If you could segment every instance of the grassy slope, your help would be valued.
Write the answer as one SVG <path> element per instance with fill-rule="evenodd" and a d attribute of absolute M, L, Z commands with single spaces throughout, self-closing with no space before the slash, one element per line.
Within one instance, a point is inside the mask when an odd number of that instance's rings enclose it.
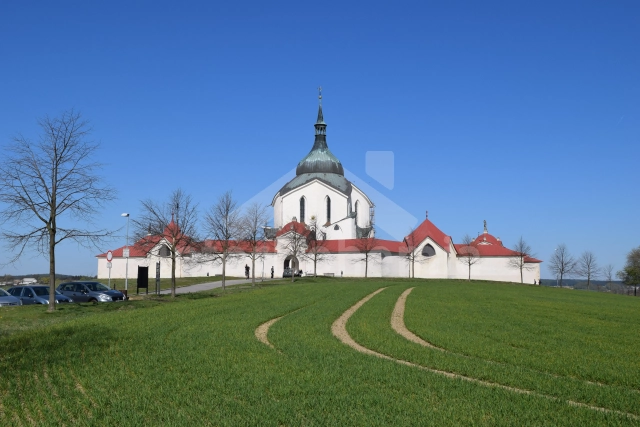
<path fill-rule="evenodd" d="M 541 367 L 501 347 L 484 350 L 486 342 L 505 341 L 504 335 L 466 343 L 464 336 L 485 326 L 493 310 L 509 324 L 520 318 L 521 311 L 503 313 L 501 301 L 486 307 L 474 328 L 468 328 L 464 309 L 446 310 L 451 304 L 463 306 L 485 292 L 498 293 L 503 289 L 494 285 L 453 284 L 440 281 L 348 281 L 313 279 L 214 298 L 179 298 L 177 302 L 143 301 L 95 306 L 79 305 L 49 316 L 41 312 L 47 307 L 21 307 L 0 313 L 0 322 L 23 325 L 0 338 L 0 425 L 67 424 L 151 425 L 155 424 L 270 425 L 347 425 L 540 424 L 573 425 L 592 423 L 633 424 L 630 420 L 532 396 L 525 396 L 443 377 L 362 354 L 345 347 L 331 335 L 330 325 L 343 311 L 380 286 L 393 285 L 366 304 L 347 325 L 355 338 L 373 348 L 424 364 L 440 364 L 472 374 L 515 382 L 527 381 L 542 388 L 581 381 L 574 379 L 559 380 L 548 386 L 548 375 L 526 371 Z M 407 326 L 427 339 L 473 356 L 438 355 L 400 338 L 389 328 L 388 316 L 399 293 L 416 283 L 419 287 L 408 299 Z M 546 312 L 560 316 L 555 334 L 572 336 L 574 331 L 561 315 L 571 303 L 561 291 L 552 289 L 545 296 L 551 305 Z M 607 296 L 599 302 L 622 320 L 638 323 L 638 304 L 622 297 Z M 637 378 L 610 372 L 596 370 L 600 379 L 617 385 L 610 400 L 627 402 L 625 395 Z M 591 352 L 572 344 L 560 349 L 549 349 L 555 357 L 566 350 L 573 353 L 555 364 L 541 366 L 553 372 Z M 270 330 L 269 337 L 277 352 L 256 341 L 253 331 L 261 322 L 289 313 Z M 529 287 L 513 286 L 501 291 L 527 307 L 533 298 Z M 601 338 L 637 354 L 637 341 L 621 342 L 618 329 Z M 620 355 L 613 354 L 612 363 L 638 370 Z M 442 310 L 436 317 L 424 316 L 423 305 L 432 304 L 429 313 Z M 484 359 L 500 359 L 509 366 L 494 367 Z M 587 387 L 588 398 L 607 400 Z M 449 325 L 444 319 L 461 322 L 458 328 Z M 617 307 L 630 305 L 630 311 L 617 312 Z M 564 387 L 559 394 L 573 392 L 575 387 Z M 434 327 L 442 331 L 439 336 L 430 335 Z M 638 413 L 638 403 L 631 410 Z"/>

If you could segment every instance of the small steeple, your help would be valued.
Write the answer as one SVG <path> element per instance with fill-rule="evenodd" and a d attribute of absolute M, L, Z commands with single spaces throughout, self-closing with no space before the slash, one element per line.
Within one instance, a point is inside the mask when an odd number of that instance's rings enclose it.
<path fill-rule="evenodd" d="M 326 123 L 324 122 L 322 108 L 322 88 L 319 86 L 319 105 L 317 121 L 314 125 L 315 129 L 315 138 L 313 146 L 309 154 L 300 161 L 296 169 L 296 175 L 300 175 L 306 173 L 332 173 L 344 176 L 344 169 L 340 162 L 330 151 L 327 145 L 326 138 Z"/>
<path fill-rule="evenodd" d="M 314 125 L 316 130 L 316 135 L 326 135 L 326 123 L 325 123 L 323 118 L 322 103 L 322 87 L 318 87 L 319 95 L 319 106 L 317 120 L 316 124 Z"/>

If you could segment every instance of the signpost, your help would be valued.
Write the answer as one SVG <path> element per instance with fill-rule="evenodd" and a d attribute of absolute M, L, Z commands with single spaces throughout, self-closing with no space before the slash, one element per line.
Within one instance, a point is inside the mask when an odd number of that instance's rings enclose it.
<path fill-rule="evenodd" d="M 156 291 L 157 295 L 160 295 L 160 262 L 156 262 Z"/>
<path fill-rule="evenodd" d="M 110 249 L 107 253 L 106 260 L 107 258 L 107 267 L 109 271 L 108 278 L 108 285 L 110 288 L 110 281 L 112 264 L 113 254 L 111 250 Z"/>

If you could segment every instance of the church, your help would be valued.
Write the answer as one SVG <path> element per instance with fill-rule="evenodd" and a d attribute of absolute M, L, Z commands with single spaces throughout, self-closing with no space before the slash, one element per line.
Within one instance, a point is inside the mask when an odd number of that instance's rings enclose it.
<path fill-rule="evenodd" d="M 540 260 L 514 251 L 504 246 L 500 239 L 489 234 L 485 220 L 484 232 L 471 242 L 457 244 L 427 218 L 401 241 L 379 239 L 375 237 L 375 202 L 345 177 L 342 162 L 329 150 L 320 94 L 314 142 L 310 151 L 297 165 L 296 176 L 282 187 L 272 198 L 273 226 L 265 228 L 265 240 L 260 246 L 260 258 L 255 265 L 255 277 L 269 277 L 272 266 L 275 278 L 291 271 L 305 275 L 320 275 L 342 277 L 400 277 L 465 279 L 533 283 L 540 282 Z M 135 280 L 137 266 L 148 267 L 152 272 L 159 261 L 161 278 L 171 277 L 171 260 L 168 256 L 167 241 L 171 234 L 167 231 L 163 235 L 154 236 L 153 244 L 134 244 L 129 247 L 129 260 L 125 259 L 125 246 L 112 251 L 111 278 L 124 278 L 127 267 L 130 279 Z M 176 261 L 176 277 L 196 277 L 220 275 L 223 267 L 218 260 L 205 263 L 192 261 L 195 248 L 182 248 L 182 252 Z M 245 266 L 252 264 L 240 241 L 234 248 L 226 266 L 226 276 L 245 276 Z M 97 255 L 99 279 L 106 279 L 109 275 L 107 253 Z M 216 247 L 216 241 L 205 241 L 205 246 Z M 167 230 L 176 226 L 173 222 L 167 225 Z M 299 246 L 293 251 L 292 242 Z"/>

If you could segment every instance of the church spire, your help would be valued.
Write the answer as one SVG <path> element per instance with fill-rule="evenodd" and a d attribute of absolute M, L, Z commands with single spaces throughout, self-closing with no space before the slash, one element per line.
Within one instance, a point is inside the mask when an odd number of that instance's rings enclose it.
<path fill-rule="evenodd" d="M 317 120 L 316 124 L 314 125 L 316 130 L 316 135 L 326 135 L 326 123 L 324 122 L 322 108 L 322 87 L 318 87 L 319 95 L 319 106 Z"/>
<path fill-rule="evenodd" d="M 326 138 L 326 123 L 324 122 L 322 108 L 322 88 L 319 86 L 319 104 L 317 121 L 314 125 L 315 129 L 315 137 L 314 144 L 309 154 L 300 161 L 296 169 L 296 175 L 308 173 L 331 173 L 344 176 L 344 170 L 340 162 L 330 151 L 327 145 Z"/>

